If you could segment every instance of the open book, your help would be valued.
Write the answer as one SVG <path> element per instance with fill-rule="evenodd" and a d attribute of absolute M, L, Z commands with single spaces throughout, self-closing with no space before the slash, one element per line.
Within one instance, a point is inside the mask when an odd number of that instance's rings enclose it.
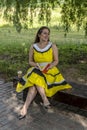
<path fill-rule="evenodd" d="M 43 71 L 41 72 L 46 73 L 47 72 L 50 65 L 49 62 L 47 65 L 42 68 L 41 67 L 38 62 L 37 65 L 39 67 L 40 71 Z"/>

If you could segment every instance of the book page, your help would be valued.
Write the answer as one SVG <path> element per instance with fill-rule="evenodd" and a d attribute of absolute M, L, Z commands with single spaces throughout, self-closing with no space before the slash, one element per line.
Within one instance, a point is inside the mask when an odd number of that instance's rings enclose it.
<path fill-rule="evenodd" d="M 41 72 L 46 73 L 47 72 L 50 65 L 49 62 L 47 65 L 42 68 L 41 67 L 38 62 L 37 65 L 39 67 L 40 71 L 43 71 Z"/>

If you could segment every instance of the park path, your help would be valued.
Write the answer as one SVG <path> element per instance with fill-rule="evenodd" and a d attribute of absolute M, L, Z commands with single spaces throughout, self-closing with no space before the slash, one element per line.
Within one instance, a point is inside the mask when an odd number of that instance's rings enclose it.
<path fill-rule="evenodd" d="M 87 111 L 84 111 L 76 107 L 75 107 L 58 102 L 54 101 L 54 113 L 50 114 L 51 113 L 47 113 L 38 105 L 40 104 L 35 104 L 35 103 L 31 105 L 28 111 L 27 117 L 25 119 L 19 120 L 18 120 L 17 116 L 19 111 L 23 104 L 22 97 L 22 93 L 17 94 L 15 91 L 15 89 L 13 87 L 13 83 L 11 82 L 7 82 L 5 83 L 3 79 L 0 79 L 0 130 L 87 130 Z"/>

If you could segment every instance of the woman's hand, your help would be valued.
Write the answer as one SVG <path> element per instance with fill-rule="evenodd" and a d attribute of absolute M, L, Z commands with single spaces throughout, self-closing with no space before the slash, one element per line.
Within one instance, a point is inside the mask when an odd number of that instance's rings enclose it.
<path fill-rule="evenodd" d="M 52 62 L 48 68 L 47 67 L 48 70 L 53 68 L 54 67 L 58 64 L 57 61 L 53 61 L 55 62 Z"/>
<path fill-rule="evenodd" d="M 36 63 L 35 69 L 36 68 L 40 70 L 41 70 L 39 63 Z"/>
<path fill-rule="evenodd" d="M 49 67 L 47 68 L 48 70 L 54 67 L 55 66 L 51 63 Z"/>

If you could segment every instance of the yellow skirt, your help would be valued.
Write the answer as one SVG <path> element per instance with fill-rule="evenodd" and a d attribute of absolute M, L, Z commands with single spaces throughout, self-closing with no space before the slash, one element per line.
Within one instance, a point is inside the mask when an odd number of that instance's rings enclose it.
<path fill-rule="evenodd" d="M 20 92 L 24 90 L 25 88 L 35 86 L 42 87 L 46 90 L 45 91 L 47 97 L 50 97 L 57 93 L 58 91 L 70 88 L 72 88 L 71 85 L 68 84 L 62 75 L 59 71 L 60 70 L 56 67 L 51 68 L 53 69 L 49 69 L 47 73 L 42 73 L 40 70 L 33 67 L 32 67 L 30 68 L 29 68 L 27 72 L 20 80 L 17 85 L 16 90 L 18 92 Z"/>

